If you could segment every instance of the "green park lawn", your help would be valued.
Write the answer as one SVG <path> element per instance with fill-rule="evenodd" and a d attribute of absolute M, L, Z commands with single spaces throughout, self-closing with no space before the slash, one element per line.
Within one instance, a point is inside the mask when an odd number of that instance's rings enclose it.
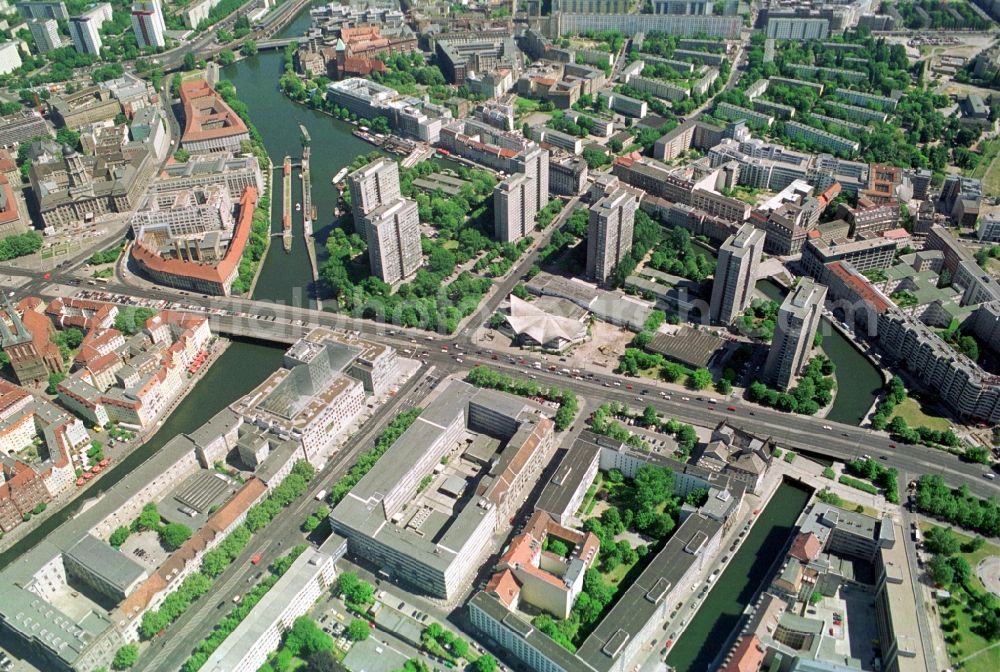
<path fill-rule="evenodd" d="M 931 414 L 918 400 L 909 397 L 896 407 L 893 417 L 898 416 L 903 417 L 911 428 L 922 426 L 941 431 L 949 429 L 952 423 L 946 418 Z"/>
<path fill-rule="evenodd" d="M 971 630 L 974 624 L 974 614 L 964 610 L 964 590 L 953 596 L 951 605 L 939 605 L 940 612 L 954 614 L 955 632 L 961 633 L 961 640 L 956 644 L 949 644 L 949 651 L 952 665 L 958 667 L 965 672 L 994 672 L 1000 669 L 1000 643 L 990 643 Z M 976 569 L 980 561 L 987 557 L 995 555 L 1000 556 L 1000 546 L 987 542 L 977 551 L 970 553 L 961 552 L 957 554 L 964 558 L 973 570 L 968 583 L 977 591 L 986 591 L 976 573 Z M 971 540 L 972 536 L 952 529 L 955 534 L 963 544 Z M 922 523 L 920 527 L 924 533 L 937 526 L 929 523 Z"/>

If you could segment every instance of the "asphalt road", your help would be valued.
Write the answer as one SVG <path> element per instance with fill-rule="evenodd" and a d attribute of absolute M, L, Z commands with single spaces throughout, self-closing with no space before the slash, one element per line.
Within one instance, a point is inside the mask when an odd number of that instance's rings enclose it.
<path fill-rule="evenodd" d="M 398 394 L 380 407 L 347 444 L 347 449 L 336 454 L 313 480 L 307 494 L 281 513 L 266 527 L 255 535 L 243 552 L 222 575 L 214 581 L 212 589 L 198 600 L 143 653 L 134 670 L 162 671 L 179 669 L 202 639 L 208 636 L 211 630 L 234 606 L 233 597 L 247 593 L 257 581 L 257 575 L 265 571 L 269 564 L 298 544 L 305 542 L 307 536 L 299 527 L 319 505 L 314 496 L 321 490 L 330 490 L 355 462 L 359 454 L 370 449 L 387 424 L 401 412 L 418 404 L 430 389 L 428 366 L 424 367 L 405 384 Z M 257 565 L 251 564 L 252 556 L 258 553 L 263 557 Z"/>
<path fill-rule="evenodd" d="M 753 433 L 770 437 L 783 447 L 811 452 L 838 460 L 849 460 L 867 454 L 910 474 L 939 473 L 953 486 L 965 484 L 979 496 L 1000 495 L 1000 487 L 984 478 L 986 468 L 982 465 L 966 463 L 945 452 L 922 445 L 893 444 L 887 434 L 819 418 L 783 413 L 744 402 L 734 402 L 735 411 L 727 411 L 730 402 L 708 403 L 713 393 L 670 392 L 672 399 L 661 398 L 658 391 L 667 389 L 653 381 L 596 374 L 591 378 L 577 380 L 548 371 L 529 371 L 541 381 L 567 387 L 584 396 L 626 402 L 641 407 L 651 403 L 662 414 L 692 424 L 714 426 L 724 419 Z M 165 288 L 150 290 L 112 284 L 94 290 L 150 299 L 179 301 L 190 306 L 230 311 L 236 317 L 212 316 L 213 330 L 266 339 L 279 335 L 285 341 L 300 334 L 311 324 L 360 331 L 367 336 L 399 348 L 414 347 L 410 339 L 427 346 L 428 360 L 451 370 L 482 363 L 514 373 L 526 373 L 525 366 L 511 365 L 505 353 L 499 353 L 496 361 L 489 355 L 476 355 L 470 338 L 477 325 L 496 309 L 537 256 L 536 248 L 497 289 L 456 336 L 448 337 L 305 308 L 243 299 L 179 294 Z M 0 266 L 0 272 L 42 279 L 39 272 Z M 461 367 L 454 360 L 456 342 L 468 352 Z M 51 282 L 69 281 L 73 276 L 52 272 Z M 39 283 L 30 282 L 25 286 L 41 294 Z M 451 345 L 452 352 L 440 352 L 441 343 Z M 538 357 L 518 355 L 530 365 Z M 560 215 L 566 217 L 569 206 Z M 635 389 L 630 391 L 625 387 L 631 384 Z"/>

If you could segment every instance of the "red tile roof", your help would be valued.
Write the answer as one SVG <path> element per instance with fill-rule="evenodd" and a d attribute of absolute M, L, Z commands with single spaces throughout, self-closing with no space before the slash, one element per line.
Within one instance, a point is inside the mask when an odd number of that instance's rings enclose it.
<path fill-rule="evenodd" d="M 802 562 L 809 562 L 816 558 L 822 550 L 822 545 L 817 536 L 813 533 L 800 533 L 795 539 L 788 554 Z"/>
<path fill-rule="evenodd" d="M 825 265 L 831 272 L 862 299 L 874 308 L 877 313 L 883 313 L 893 305 L 877 291 L 869 282 L 859 275 L 849 273 L 843 266 L 841 261 L 837 261 Z"/>
<path fill-rule="evenodd" d="M 508 609 L 512 608 L 520 592 L 520 585 L 510 570 L 504 570 L 493 575 L 485 588 L 486 592 L 495 595 Z"/>
<path fill-rule="evenodd" d="M 722 668 L 719 672 L 757 672 L 761 668 L 764 657 L 764 651 L 760 641 L 754 633 L 747 637 L 743 637 L 735 647 L 728 662 Z"/>
<path fill-rule="evenodd" d="M 228 137 L 248 133 L 248 127 L 203 78 L 182 83 L 180 90 L 180 97 L 184 108 L 185 128 L 181 139 L 181 143 Z"/>
<path fill-rule="evenodd" d="M 240 200 L 240 211 L 234 234 L 224 257 L 217 265 L 213 266 L 176 259 L 165 259 L 141 240 L 136 241 L 131 250 L 132 257 L 139 263 L 152 271 L 182 277 L 197 279 L 226 286 L 235 275 L 251 232 L 253 212 L 257 202 L 257 193 L 255 188 L 248 186 Z"/>

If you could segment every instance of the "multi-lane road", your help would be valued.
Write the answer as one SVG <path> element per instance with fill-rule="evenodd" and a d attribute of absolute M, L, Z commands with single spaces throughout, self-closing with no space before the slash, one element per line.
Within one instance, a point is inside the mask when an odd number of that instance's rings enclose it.
<path fill-rule="evenodd" d="M 471 336 L 476 326 L 492 312 L 521 276 L 517 271 L 509 276 L 456 337 L 430 334 L 313 309 L 245 299 L 191 295 L 165 289 L 145 289 L 112 283 L 98 291 L 145 299 L 176 301 L 197 309 L 220 312 L 212 315 L 212 328 L 219 332 L 289 343 L 311 325 L 354 330 L 401 349 L 416 348 L 427 351 L 426 361 L 435 363 L 447 371 L 483 364 L 524 375 L 536 375 L 540 381 L 572 389 L 581 396 L 624 402 L 643 407 L 649 403 L 666 416 L 697 425 L 713 426 L 724 420 L 759 435 L 772 437 L 779 445 L 844 461 L 868 454 L 898 468 L 904 474 L 940 473 L 951 485 L 965 484 L 980 496 L 1000 495 L 1000 487 L 984 478 L 985 466 L 967 463 L 950 454 L 922 445 L 896 444 L 884 433 L 813 417 L 778 412 L 744 402 L 709 403 L 713 394 L 673 391 L 653 381 L 593 373 L 579 379 L 547 370 L 547 360 L 541 371 L 531 368 L 535 358 L 504 352 L 492 353 L 472 345 Z M 67 273 L 53 272 L 47 280 L 40 272 L 0 266 L 0 278 L 4 274 L 27 276 L 31 279 L 18 291 L 49 294 L 45 286 L 51 282 L 69 283 L 79 280 Z M 464 350 L 463 364 L 456 362 L 455 343 Z M 442 353 L 442 343 L 451 351 Z M 670 395 L 669 399 L 660 396 L 661 391 Z"/>

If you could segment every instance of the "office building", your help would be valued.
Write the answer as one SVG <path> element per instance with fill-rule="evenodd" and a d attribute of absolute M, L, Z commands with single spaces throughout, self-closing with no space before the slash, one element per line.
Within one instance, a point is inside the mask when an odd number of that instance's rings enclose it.
<path fill-rule="evenodd" d="M 364 215 L 370 261 L 372 273 L 390 285 L 395 285 L 413 276 L 422 265 L 422 252 L 420 234 L 418 206 L 416 202 L 408 198 L 396 197 Z"/>
<path fill-rule="evenodd" d="M 141 0 L 132 6 L 131 17 L 132 25 L 139 49 L 160 48 L 165 46 L 165 40 L 164 33 L 166 29 L 160 0 Z"/>
<path fill-rule="evenodd" d="M 232 201 L 223 185 L 217 184 L 202 192 L 183 192 L 166 208 L 151 208 L 135 214 L 132 224 L 136 232 L 136 241 L 130 249 L 131 258 L 141 272 L 157 284 L 202 294 L 229 296 L 233 283 L 239 275 L 239 265 L 251 233 L 253 213 L 258 199 L 256 188 L 248 187 L 240 197 L 237 218 L 232 216 Z M 190 200 L 198 194 L 212 194 L 210 199 L 201 204 Z"/>
<path fill-rule="evenodd" d="M 523 173 L 517 173 L 498 183 L 493 192 L 495 236 L 500 242 L 516 242 L 530 233 L 534 229 L 535 218 L 537 214 L 535 196 L 537 189 L 537 183 L 535 179 Z"/>
<path fill-rule="evenodd" d="M 149 188 L 149 196 L 178 192 L 189 189 L 206 188 L 219 184 L 224 185 L 228 188 L 231 200 L 238 200 L 248 187 L 253 187 L 259 194 L 264 192 L 264 179 L 256 157 L 236 157 L 221 155 L 200 155 L 191 157 L 186 163 L 172 163 L 167 165 L 159 172 Z"/>
<path fill-rule="evenodd" d="M 32 159 L 29 180 L 45 226 L 58 228 L 78 221 L 91 221 L 103 214 L 129 212 L 138 203 L 156 167 L 155 161 L 148 150 L 141 150 L 130 156 L 118 152 L 102 156 L 84 156 L 73 150 L 48 141 L 33 144 L 29 155 Z"/>
<path fill-rule="evenodd" d="M 439 65 L 449 83 L 459 86 L 463 85 L 468 73 L 497 72 L 503 69 L 509 70 L 513 76 L 519 75 L 523 57 L 512 37 L 494 38 L 484 37 L 477 39 L 455 38 L 447 33 L 443 33 L 436 37 L 435 50 Z"/>
<path fill-rule="evenodd" d="M 394 159 L 384 157 L 366 165 L 350 174 L 347 179 L 350 192 L 355 230 L 358 234 L 367 239 L 366 216 L 380 206 L 398 199 L 401 195 L 399 181 L 398 165 Z"/>
<path fill-rule="evenodd" d="M 549 162 L 549 184 L 550 194 L 576 196 L 582 193 L 586 187 L 588 172 L 588 166 L 582 158 L 574 156 Z"/>
<path fill-rule="evenodd" d="M 769 385 L 783 389 L 788 389 L 809 358 L 816 332 L 821 318 L 827 287 L 814 281 L 810 278 L 802 278 L 799 283 L 786 297 L 778 312 L 776 329 L 765 365 L 763 379 Z"/>
<path fill-rule="evenodd" d="M 634 222 L 637 205 L 637 200 L 634 194 L 622 187 L 618 187 L 595 203 L 590 209 L 587 245 L 587 275 L 599 282 L 605 282 L 612 277 L 622 260 L 627 257 L 632 247 Z"/>
<path fill-rule="evenodd" d="M 837 238 L 828 241 L 819 236 L 817 231 L 812 231 L 803 249 L 801 263 L 804 273 L 827 285 L 827 264 L 838 261 L 851 263 L 854 269 L 863 273 L 871 269 L 887 269 L 894 264 L 898 244 L 896 236 L 906 231 L 898 229 L 884 233 L 890 235 L 880 235 L 849 240 Z"/>
<path fill-rule="evenodd" d="M 763 250 L 765 233 L 749 224 L 743 224 L 737 232 L 726 240 L 719 249 L 718 260 L 714 278 L 710 308 L 710 320 L 716 324 L 728 325 L 740 316 L 750 303 L 757 278 L 757 272 Z"/>
<path fill-rule="evenodd" d="M 491 538 L 519 508 L 545 468 L 555 446 L 553 424 L 544 408 L 529 400 L 452 380 L 442 387 L 432 401 L 329 515 L 334 532 L 348 538 L 348 553 L 376 564 L 384 574 L 434 597 L 452 599 L 479 568 L 479 558 L 491 550 Z"/>
<path fill-rule="evenodd" d="M 39 53 L 45 53 L 61 46 L 62 42 L 58 29 L 58 23 L 55 19 L 47 18 L 32 18 L 27 21 L 29 30 L 36 48 Z"/>
<path fill-rule="evenodd" d="M 315 328 L 286 351 L 283 366 L 252 391 L 229 406 L 246 423 L 284 440 L 292 440 L 302 455 L 318 468 L 325 463 L 339 434 L 351 425 L 365 407 L 366 396 L 387 394 L 398 377 L 396 352 L 393 348 L 362 339 L 347 337 L 325 328 Z"/>
<path fill-rule="evenodd" d="M 106 86 L 97 85 L 80 89 L 71 93 L 65 92 L 51 96 L 49 103 L 53 120 L 73 130 L 78 130 L 87 125 L 101 121 L 112 120 L 119 114 L 124 112 L 120 103 Z"/>

